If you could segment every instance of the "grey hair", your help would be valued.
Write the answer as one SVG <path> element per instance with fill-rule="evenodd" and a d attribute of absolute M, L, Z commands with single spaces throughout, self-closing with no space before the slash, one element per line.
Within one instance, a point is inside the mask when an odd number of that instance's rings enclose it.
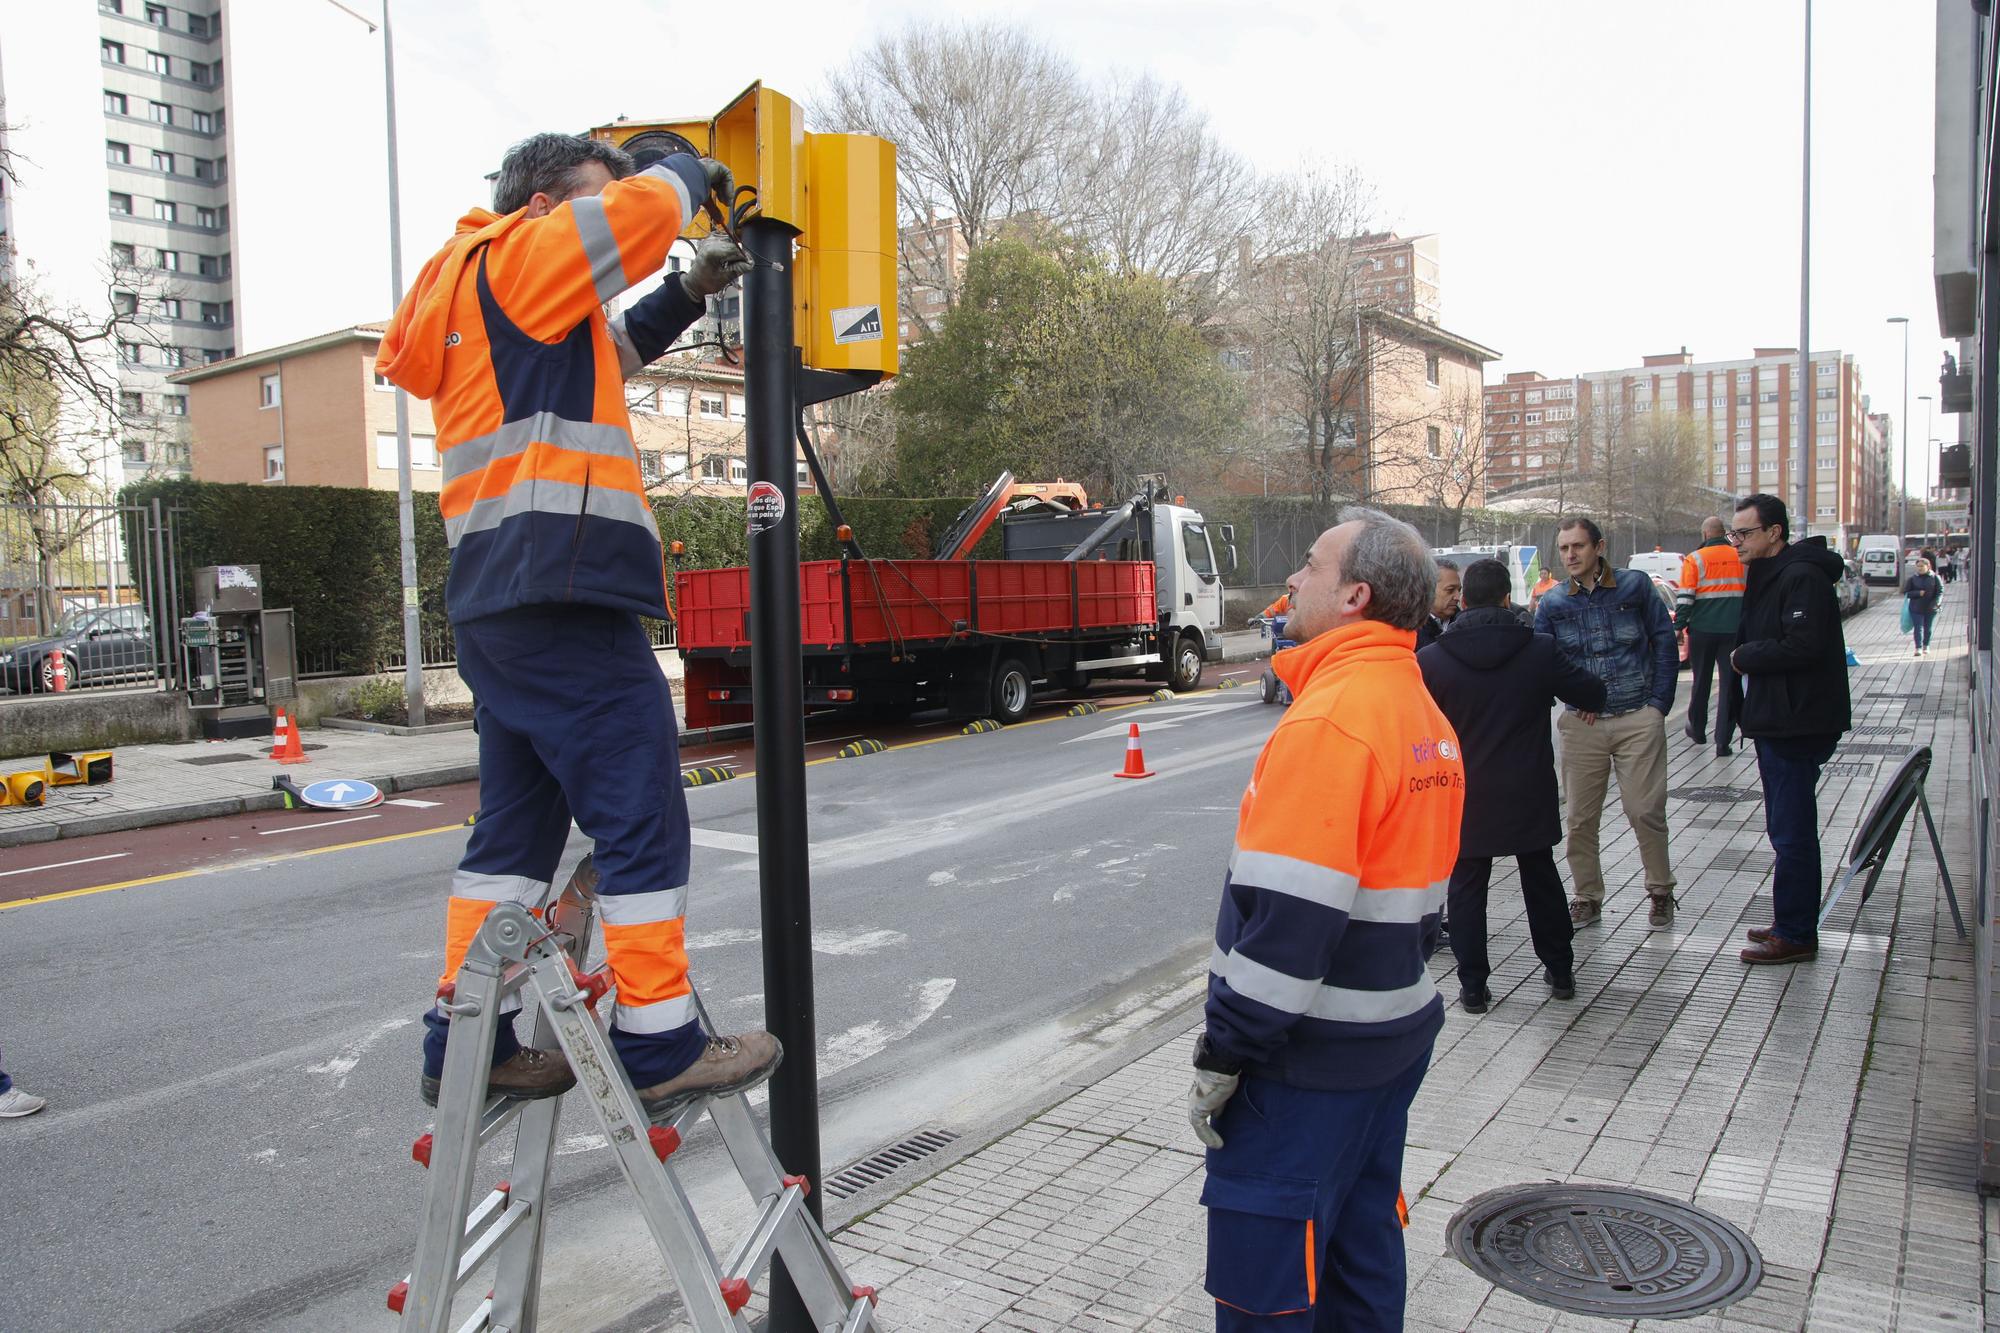
<path fill-rule="evenodd" d="M 1351 505 L 1339 511 L 1339 524 L 1361 524 L 1342 554 L 1341 581 L 1367 583 L 1372 591 L 1366 617 L 1406 630 L 1416 630 L 1430 612 L 1435 593 L 1438 567 L 1416 528 L 1376 509 Z"/>
<path fill-rule="evenodd" d="M 508 215 L 526 206 L 534 194 L 545 193 L 559 201 L 568 197 L 576 187 L 578 169 L 591 162 L 601 163 L 616 180 L 630 175 L 635 167 L 631 156 L 608 142 L 571 134 L 541 133 L 513 145 L 504 158 L 494 188 L 494 212 Z"/>

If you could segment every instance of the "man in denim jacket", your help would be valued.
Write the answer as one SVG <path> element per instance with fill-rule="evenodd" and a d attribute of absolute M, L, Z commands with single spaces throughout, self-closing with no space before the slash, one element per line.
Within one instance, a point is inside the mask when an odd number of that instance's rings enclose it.
<path fill-rule="evenodd" d="M 1593 714 L 1567 708 L 1557 724 L 1562 744 L 1561 767 L 1567 806 L 1567 856 L 1577 896 L 1569 905 L 1573 925 L 1583 927 L 1599 922 L 1605 891 L 1599 852 L 1599 823 L 1612 771 L 1616 771 L 1622 804 L 1641 851 L 1653 929 L 1673 925 L 1676 881 L 1670 862 L 1665 806 L 1668 764 L 1664 719 L 1672 706 L 1677 679 L 1678 649 L 1667 604 L 1646 573 L 1610 567 L 1601 530 L 1590 518 L 1578 516 L 1563 520 L 1555 544 L 1569 578 L 1540 599 L 1533 628 L 1552 635 L 1570 661 L 1604 681 L 1608 695 L 1603 711 Z"/>

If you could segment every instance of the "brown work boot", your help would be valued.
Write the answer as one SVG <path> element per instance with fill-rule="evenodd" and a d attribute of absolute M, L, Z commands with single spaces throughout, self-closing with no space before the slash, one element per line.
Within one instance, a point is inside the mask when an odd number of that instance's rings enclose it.
<path fill-rule="evenodd" d="M 1597 924 L 1601 917 L 1601 903 L 1579 897 L 1571 900 L 1569 907 L 1569 915 L 1574 929 Z"/>
<path fill-rule="evenodd" d="M 522 1047 L 509 1059 L 493 1066 L 488 1073 L 488 1095 L 530 1100 L 560 1096 L 575 1086 L 576 1078 L 561 1052 Z M 420 1094 L 425 1103 L 435 1107 L 438 1101 L 441 1080 L 427 1075 L 421 1077 Z"/>
<path fill-rule="evenodd" d="M 769 1032 L 754 1030 L 727 1037 L 710 1037 L 702 1054 L 692 1065 L 671 1079 L 637 1090 L 642 1105 L 654 1121 L 662 1121 L 697 1098 L 741 1092 L 765 1080 L 782 1063 L 782 1045 Z"/>
<path fill-rule="evenodd" d="M 1649 914 L 1649 926 L 1656 930 L 1669 928 L 1674 924 L 1676 900 L 1671 894 L 1649 894 L 1650 909 Z"/>
<path fill-rule="evenodd" d="M 1762 944 L 1774 939 L 1774 927 L 1769 926 L 1753 927 L 1746 931 L 1746 937 L 1755 944 Z"/>

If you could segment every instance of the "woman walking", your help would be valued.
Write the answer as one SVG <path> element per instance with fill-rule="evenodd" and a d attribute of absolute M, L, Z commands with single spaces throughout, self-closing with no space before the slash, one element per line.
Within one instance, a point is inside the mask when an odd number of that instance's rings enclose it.
<path fill-rule="evenodd" d="M 1906 581 L 1903 591 L 1906 602 L 1906 609 L 1916 657 L 1922 657 L 1930 646 L 1933 624 L 1942 592 L 1942 584 L 1933 572 L 1930 560 L 1918 558 L 1916 572 Z"/>

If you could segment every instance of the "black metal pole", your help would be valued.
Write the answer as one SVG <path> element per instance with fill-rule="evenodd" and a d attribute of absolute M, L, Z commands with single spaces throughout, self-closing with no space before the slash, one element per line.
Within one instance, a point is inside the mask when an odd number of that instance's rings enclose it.
<path fill-rule="evenodd" d="M 783 1063 L 770 1082 L 771 1145 L 785 1170 L 821 1184 L 805 792 L 799 567 L 794 430 L 796 413 L 792 254 L 794 227 L 759 218 L 744 225 L 742 242 L 756 264 L 743 280 L 752 688 L 755 713 L 756 792 L 766 1023 L 785 1049 Z M 779 1277 L 775 1265 L 768 1328 L 774 1333 L 806 1333 L 814 1327 L 789 1278 Z M 807 1205 L 820 1217 L 820 1190 L 812 1190 Z"/>

